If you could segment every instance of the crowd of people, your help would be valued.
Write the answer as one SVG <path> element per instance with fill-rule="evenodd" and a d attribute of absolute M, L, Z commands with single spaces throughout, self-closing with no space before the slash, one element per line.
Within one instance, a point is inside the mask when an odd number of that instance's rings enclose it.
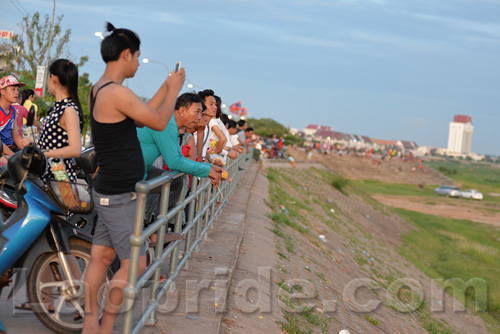
<path fill-rule="evenodd" d="M 244 152 L 251 143 L 254 130 L 243 120 L 237 123 L 222 113 L 221 100 L 212 89 L 180 94 L 186 75 L 184 68 L 171 72 L 151 99 L 146 104 L 128 88 L 123 85 L 123 81 L 134 76 L 139 66 L 140 40 L 137 34 L 127 29 L 118 29 L 108 22 L 107 27 L 108 34 L 102 41 L 101 54 L 106 66 L 104 73 L 92 88 L 89 99 L 90 126 L 98 165 L 92 191 L 92 196 L 98 218 L 93 239 L 90 262 L 84 279 L 86 288 L 84 328 L 82 333 L 111 333 L 113 325 L 121 307 L 129 268 L 130 248 L 129 240 L 133 228 L 136 206 L 135 186 L 138 181 L 158 176 L 166 170 L 202 178 L 208 178 L 215 188 L 222 180 L 225 173 L 224 166 Z M 80 100 L 78 93 L 78 67 L 68 59 L 56 59 L 48 68 L 49 75 L 47 81 L 48 92 L 55 97 L 55 102 L 41 126 L 35 119 L 34 126 L 40 129 L 36 144 L 44 153 L 48 162 L 42 181 L 60 177 L 60 173 L 54 173 L 56 166 L 63 167 L 64 177 L 73 183 L 78 180 L 72 161 L 81 154 L 81 139 L 84 120 Z M 30 136 L 24 136 L 22 130 L 30 110 L 36 114 L 37 108 L 33 102 L 34 92 L 29 89 L 19 90 L 26 85 L 18 81 L 14 75 L 8 75 L 0 80 L 0 137 L 3 147 L 3 163 L 7 162 L 10 156 L 35 140 Z M 106 278 L 107 270 L 116 257 L 120 259 L 120 268 L 113 276 L 104 307 L 104 313 L 100 322 L 98 316 L 99 305 L 98 292 Z M 176 204 L 183 186 L 182 178 L 176 178 L 171 187 L 169 203 Z M 143 250 L 139 266 L 139 275 L 144 271 L 146 262 Z M 176 234 L 169 231 L 164 240 L 175 240 Z M 29 305 L 25 303 L 17 306 L 28 309 Z"/>
<path fill-rule="evenodd" d="M 312 155 L 313 152 L 321 154 L 328 154 L 347 155 L 359 157 L 368 157 L 383 160 L 387 160 L 396 159 L 402 161 L 413 161 L 417 158 L 409 151 L 404 150 L 399 147 L 386 147 L 380 148 L 351 146 L 339 144 L 330 144 L 315 142 L 310 142 L 304 141 L 302 148 Z"/>

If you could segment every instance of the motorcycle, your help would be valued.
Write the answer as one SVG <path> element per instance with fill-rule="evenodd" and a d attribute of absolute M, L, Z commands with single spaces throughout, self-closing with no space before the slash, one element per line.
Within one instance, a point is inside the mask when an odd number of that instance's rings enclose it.
<path fill-rule="evenodd" d="M 20 151 L 11 156 L 6 165 L 0 167 L 0 180 L 11 179 L 17 198 L 17 208 L 3 224 L 3 236 L 8 239 L 0 250 L 0 295 L 2 288 L 10 283 L 14 275 L 17 275 L 11 293 L 11 297 L 26 283 L 28 299 L 31 308 L 39 320 L 49 329 L 58 333 L 81 333 L 84 315 L 83 306 L 84 297 L 82 279 L 90 259 L 90 254 L 92 235 L 68 220 L 68 212 L 84 215 L 92 212 L 92 201 L 85 185 L 53 180 L 47 185 L 40 180 L 40 176 L 45 172 L 46 159 L 41 150 L 30 144 Z M 112 274 L 111 269 L 108 273 L 108 281 Z"/>
<path fill-rule="evenodd" d="M 94 148 L 92 147 L 82 151 L 80 157 L 73 159 L 78 179 L 84 181 L 87 185 L 92 186 L 92 178 L 97 167 Z M 17 208 L 17 196 L 14 183 L 12 179 L 2 180 L 0 187 L 0 212 L 4 222 L 14 213 Z M 98 218 L 93 210 L 92 212 L 80 214 L 81 213 L 69 213 L 66 218 L 70 223 L 93 235 L 93 232 Z"/>
<path fill-rule="evenodd" d="M 1 216 L 0 217 L 0 255 L 4 245 L 7 241 L 7 239 L 3 237 L 2 230 L 3 224 L 3 220 Z M 0 320 L 0 334 L 6 334 L 6 330 L 4 325 L 1 319 Z M 2 149 L 2 147 L 1 146 L 0 149 L 0 153 Z"/>

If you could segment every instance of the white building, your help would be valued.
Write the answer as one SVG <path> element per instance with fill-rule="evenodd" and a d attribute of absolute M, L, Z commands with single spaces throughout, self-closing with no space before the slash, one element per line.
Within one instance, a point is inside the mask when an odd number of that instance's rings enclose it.
<path fill-rule="evenodd" d="M 327 126 L 313 125 L 309 124 L 303 129 L 303 133 L 304 131 L 306 137 L 313 137 L 319 131 L 333 131 L 333 129 L 331 126 Z"/>
<path fill-rule="evenodd" d="M 447 153 L 450 155 L 466 155 L 470 154 L 471 150 L 473 132 L 474 128 L 472 124 L 472 117 L 464 115 L 454 115 L 454 121 L 450 123 L 449 129 L 448 146 Z"/>

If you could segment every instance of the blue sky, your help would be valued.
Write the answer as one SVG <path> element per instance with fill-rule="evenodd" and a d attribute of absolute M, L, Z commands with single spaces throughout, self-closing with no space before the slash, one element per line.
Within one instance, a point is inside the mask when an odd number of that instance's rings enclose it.
<path fill-rule="evenodd" d="M 500 123 L 500 68 L 498 58 L 500 54 L 500 0 L 338 0 L 302 0 L 140 1 L 87 1 L 56 0 L 56 15 L 64 14 L 63 28 L 72 28 L 70 51 L 74 58 L 87 54 L 91 60 L 80 70 L 89 74 L 94 83 L 103 72 L 104 66 L 99 53 L 99 40 L 93 33 L 104 30 L 104 21 L 133 30 L 141 36 L 141 56 L 163 62 L 173 69 L 176 61 L 181 60 L 190 81 L 196 86 L 214 89 L 227 105 L 241 100 L 252 118 L 268 117 L 300 130 L 310 123 L 333 126 L 335 131 L 367 135 L 375 138 L 412 140 L 421 145 L 446 147 L 449 123 L 455 114 L 471 115 L 475 127 L 472 148 L 473 152 L 500 155 L 500 133 L 497 129 Z M 0 29 L 21 32 L 16 23 L 20 22 L 24 11 L 52 14 L 53 0 L 4 0 L 0 6 Z M 151 97 L 166 76 L 166 70 L 162 65 L 150 63 L 141 65 L 135 77 L 129 81 L 129 87 L 141 96 Z M 12 3 L 21 5 L 17 10 Z"/>

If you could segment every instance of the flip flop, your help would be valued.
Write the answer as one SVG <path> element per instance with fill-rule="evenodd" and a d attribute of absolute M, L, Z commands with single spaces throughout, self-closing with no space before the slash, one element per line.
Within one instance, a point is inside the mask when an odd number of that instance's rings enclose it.
<path fill-rule="evenodd" d="M 23 303 L 15 305 L 15 309 L 27 311 L 32 311 L 31 307 L 29 303 L 30 302 L 23 302 Z"/>
<path fill-rule="evenodd" d="M 16 305 L 15 304 L 15 309 L 17 309 L 27 311 L 32 311 L 32 309 L 29 302 L 23 302 L 23 303 Z M 52 310 L 48 310 L 49 313 L 53 313 L 56 311 Z"/>

